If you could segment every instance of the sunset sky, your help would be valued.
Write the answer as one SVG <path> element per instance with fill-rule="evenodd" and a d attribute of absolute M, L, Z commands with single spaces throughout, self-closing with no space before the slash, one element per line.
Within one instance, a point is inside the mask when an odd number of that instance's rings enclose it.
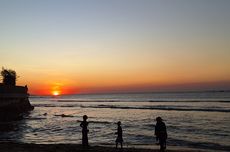
<path fill-rule="evenodd" d="M 28 85 L 31 94 L 50 94 L 54 91 L 58 91 L 62 94 L 77 93 L 127 92 L 140 91 L 151 91 L 219 89 L 230 89 L 230 0 L 225 0 L 0 0 L 0 66 L 16 70 L 19 76 L 17 85 Z"/>

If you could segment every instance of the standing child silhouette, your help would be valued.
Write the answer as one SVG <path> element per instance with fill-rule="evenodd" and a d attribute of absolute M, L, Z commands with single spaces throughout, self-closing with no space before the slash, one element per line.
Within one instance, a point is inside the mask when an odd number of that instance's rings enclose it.
<path fill-rule="evenodd" d="M 166 148 L 166 144 L 167 134 L 166 126 L 161 117 L 157 117 L 156 119 L 157 123 L 156 122 L 155 130 L 156 140 L 159 140 L 160 147 L 160 151 L 163 152 L 164 152 Z"/>
<path fill-rule="evenodd" d="M 83 120 L 80 125 L 82 128 L 82 144 L 85 148 L 85 146 L 88 147 L 88 133 L 89 131 L 87 127 L 88 127 L 88 124 L 87 119 L 88 119 L 87 115 L 84 115 L 83 118 Z"/>
<path fill-rule="evenodd" d="M 119 120 L 117 123 L 118 128 L 117 126 L 117 132 L 114 134 L 117 134 L 116 143 L 116 149 L 118 147 L 118 143 L 120 143 L 121 147 L 122 150 L 123 148 L 123 143 L 122 130 L 121 123 Z"/>

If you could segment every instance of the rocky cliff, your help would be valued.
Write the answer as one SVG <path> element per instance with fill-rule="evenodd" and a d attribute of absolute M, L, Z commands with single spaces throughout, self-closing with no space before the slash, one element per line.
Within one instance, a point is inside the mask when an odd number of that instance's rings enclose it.
<path fill-rule="evenodd" d="M 28 90 L 27 86 L 13 86 L 0 84 L 0 121 L 7 121 L 16 120 L 22 118 L 23 114 L 31 110 L 33 110 L 33 105 L 32 107 L 28 99 L 29 95 L 27 92 Z"/>

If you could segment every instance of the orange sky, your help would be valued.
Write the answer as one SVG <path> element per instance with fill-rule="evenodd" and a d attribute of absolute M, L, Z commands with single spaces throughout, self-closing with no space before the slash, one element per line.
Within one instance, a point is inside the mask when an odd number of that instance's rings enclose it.
<path fill-rule="evenodd" d="M 0 3 L 0 23 L 1 27 L 0 40 L 0 66 L 16 70 L 19 76 L 17 84 L 22 85 L 28 85 L 31 94 L 52 94 L 53 90 L 61 94 L 80 93 L 85 93 L 151 91 L 217 89 L 229 89 L 230 75 L 230 8 L 229 10 L 230 1 L 214 1 L 210 2 L 200 1 L 146 1 L 148 0 L 138 1 L 126 0 L 125 2 L 120 0 L 99 2 L 93 1 L 90 3 L 83 1 L 57 2 L 52 0 L 47 2 L 41 1 L 26 1 L 22 4 L 20 1 Z"/>

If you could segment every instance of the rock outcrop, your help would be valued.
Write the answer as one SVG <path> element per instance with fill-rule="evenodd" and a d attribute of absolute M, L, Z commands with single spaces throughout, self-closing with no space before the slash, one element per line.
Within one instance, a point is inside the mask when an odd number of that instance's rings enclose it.
<path fill-rule="evenodd" d="M 27 86 L 16 86 L 0 84 L 0 121 L 8 121 L 17 120 L 22 118 L 23 114 L 29 111 L 33 110 L 34 107 L 30 105 L 29 98 L 28 100 L 29 94 L 27 93 L 28 89 Z"/>

